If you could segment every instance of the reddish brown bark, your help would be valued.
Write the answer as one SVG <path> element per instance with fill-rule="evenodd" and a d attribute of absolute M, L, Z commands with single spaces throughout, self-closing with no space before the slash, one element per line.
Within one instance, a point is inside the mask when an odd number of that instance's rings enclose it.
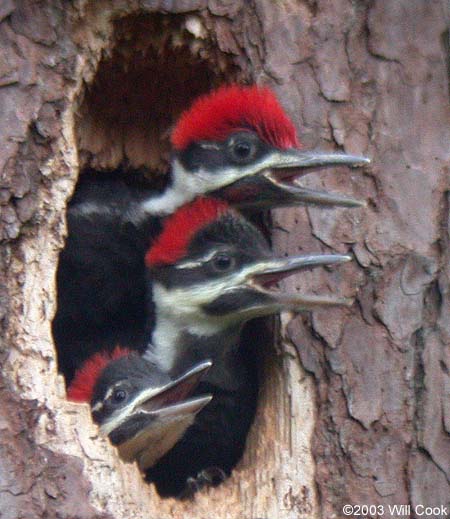
<path fill-rule="evenodd" d="M 227 1 L 223 0 L 124 0 L 106 1 L 6 0 L 0 4 L 0 66 L 1 276 L 2 372 L 0 376 L 0 517 L 10 519 L 44 517 L 73 518 L 193 517 L 244 518 L 341 517 L 343 504 L 450 506 L 450 445 L 449 156 L 448 12 L 445 0 L 350 1 L 344 0 Z M 282 209 L 273 215 L 273 244 L 280 251 L 353 251 L 356 261 L 336 271 L 309 274 L 300 280 L 302 290 L 336 290 L 357 300 L 353 308 L 314 313 L 311 317 L 282 316 L 281 345 L 266 355 L 259 411 L 244 460 L 227 483 L 187 504 L 159 500 L 151 488 L 143 484 L 135 468 L 123 465 L 90 423 L 87 411 L 65 403 L 63 383 L 57 376 L 49 325 L 54 311 L 54 272 L 64 233 L 64 208 L 82 167 L 114 167 L 124 160 L 162 172 L 167 159 L 167 133 L 171 123 L 192 97 L 226 80 L 255 81 L 273 86 L 297 126 L 305 148 L 341 149 L 370 156 L 374 163 L 363 172 L 324 172 L 304 179 L 305 184 L 347 193 L 369 201 L 365 210 Z M 155 104 L 161 108 L 158 119 L 139 116 L 154 113 Z M 288 280 L 285 285 L 298 287 L 299 280 Z"/>

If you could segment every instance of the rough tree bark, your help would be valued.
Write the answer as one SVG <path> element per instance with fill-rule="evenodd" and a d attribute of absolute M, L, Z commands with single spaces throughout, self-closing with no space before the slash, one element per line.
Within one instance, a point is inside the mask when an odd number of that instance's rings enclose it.
<path fill-rule="evenodd" d="M 344 503 L 383 505 L 389 518 L 388 504 L 450 506 L 450 233 L 449 162 L 448 5 L 445 0 L 234 0 L 78 0 L 3 0 L 0 4 L 0 58 L 1 284 L 0 465 L 0 518 L 7 519 L 48 517 L 73 519 L 192 518 L 341 518 Z M 373 157 L 373 165 L 362 173 L 339 170 L 312 176 L 304 181 L 368 200 L 366 210 L 284 209 L 273 215 L 273 245 L 280 251 L 353 251 L 356 261 L 337 270 L 312 273 L 301 279 L 301 288 L 338 291 L 357 300 L 351 309 L 316 312 L 312 317 L 283 315 L 276 347 L 266 354 L 261 371 L 264 379 L 258 414 L 244 458 L 228 482 L 199 496 L 193 504 L 159 499 L 152 487 L 143 484 L 135 466 L 121 464 L 115 452 L 90 423 L 88 408 L 66 403 L 63 380 L 58 376 L 50 327 L 55 308 L 55 269 L 65 233 L 64 210 L 82 167 L 115 167 L 122 161 L 163 171 L 167 153 L 167 129 L 190 98 L 228 79 L 265 83 L 274 88 L 298 127 L 305 148 L 340 149 Z"/>

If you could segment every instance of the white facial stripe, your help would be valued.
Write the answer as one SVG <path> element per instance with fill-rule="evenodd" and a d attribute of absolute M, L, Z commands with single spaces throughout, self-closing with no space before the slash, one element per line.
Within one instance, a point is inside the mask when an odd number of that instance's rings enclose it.
<path fill-rule="evenodd" d="M 104 402 L 100 401 L 98 402 L 93 406 L 92 407 L 92 411 L 95 412 L 101 409 L 102 407 L 103 409 L 103 403 Z"/>
<path fill-rule="evenodd" d="M 123 382 L 123 380 L 119 380 L 121 381 L 116 382 L 113 386 L 109 387 L 103 399 L 103 401 L 105 401 L 109 399 L 112 395 L 115 389 L 120 386 Z"/>
<path fill-rule="evenodd" d="M 235 166 L 230 166 L 214 173 L 212 173 L 202 168 L 194 173 L 187 171 L 177 159 L 172 163 L 172 177 L 173 179 L 171 187 L 158 197 L 153 197 L 141 203 L 141 207 L 144 212 L 163 215 L 170 214 L 179 207 L 191 201 L 198 196 L 221 188 L 230 184 L 242 178 L 253 175 L 276 165 L 280 166 L 280 164 L 289 165 L 293 159 L 286 156 L 282 153 L 275 151 L 257 163 L 251 164 L 245 167 Z"/>
<path fill-rule="evenodd" d="M 201 147 L 201 148 L 209 150 L 213 150 L 220 151 L 221 147 L 220 146 L 216 144 L 211 142 L 212 143 L 207 142 L 203 142 L 198 145 Z"/>
<path fill-rule="evenodd" d="M 131 402 L 127 406 L 116 411 L 109 417 L 107 422 L 100 426 L 100 430 L 102 434 L 107 435 L 126 420 L 132 412 L 134 412 L 136 408 L 144 402 L 161 392 L 162 387 L 156 387 L 147 390 L 140 394 Z M 117 384 L 109 389 L 107 393 L 112 392 Z"/>
<path fill-rule="evenodd" d="M 153 283 L 153 297 L 157 307 L 157 320 L 152 337 L 152 344 L 147 347 L 144 358 L 155 363 L 163 370 L 171 370 L 175 364 L 178 352 L 177 348 L 178 342 L 183 333 L 187 332 L 192 335 L 202 337 L 208 337 L 216 335 L 239 321 L 235 314 L 216 316 L 207 315 L 202 311 L 201 306 L 207 304 L 227 291 L 249 280 L 256 271 L 255 266 L 249 266 L 238 273 L 234 273 L 228 277 L 206 282 L 195 290 L 184 288 L 167 289 L 159 283 Z M 278 310 L 275 302 L 273 308 L 263 307 L 255 307 L 248 310 L 245 315 L 245 320 Z M 265 269 L 277 266 L 277 264 L 269 260 L 260 266 Z"/>
<path fill-rule="evenodd" d="M 176 313 L 177 321 L 184 321 L 186 325 L 192 324 L 209 319 L 200 309 L 200 307 L 210 302 L 227 291 L 237 283 L 231 283 L 226 279 L 219 279 L 204 283 L 195 287 L 179 287 L 171 289 L 167 289 L 160 284 L 154 282 L 153 289 L 153 298 L 157 305 L 158 309 L 158 314 L 162 316 L 166 315 L 170 316 Z M 234 280 L 237 278 L 230 278 Z"/>
<path fill-rule="evenodd" d="M 217 250 L 213 250 L 205 256 L 198 259 L 199 260 L 193 261 L 189 261 L 175 265 L 176 270 L 177 269 L 183 269 L 196 268 L 209 261 L 220 251 Z"/>
<path fill-rule="evenodd" d="M 157 214 L 164 215 L 173 213 L 179 207 L 193 200 L 197 196 L 215 188 L 211 183 L 210 179 L 201 171 L 195 174 L 190 173 L 184 169 L 178 160 L 175 160 L 172 165 L 172 185 L 158 197 L 153 197 L 141 203 L 143 210 L 152 214 Z"/>
<path fill-rule="evenodd" d="M 125 420 L 134 409 L 133 403 L 132 403 L 123 408 L 118 411 L 115 411 L 109 418 L 108 416 L 108 421 L 101 425 L 100 428 L 101 433 L 106 436 L 113 430 L 125 421 Z"/>
<path fill-rule="evenodd" d="M 197 261 L 193 261 L 182 263 L 179 264 L 174 267 L 177 269 L 181 269 L 179 270 L 185 269 L 189 269 L 196 268 L 202 266 L 205 262 L 204 260 L 201 260 Z"/>
<path fill-rule="evenodd" d="M 256 269 L 254 265 L 250 265 L 240 271 L 219 278 L 206 281 L 202 284 L 188 287 L 179 287 L 171 289 L 165 289 L 160 283 L 154 283 L 153 287 L 154 295 L 154 299 L 158 307 L 158 311 L 176 312 L 178 316 L 185 315 L 189 315 L 189 320 L 195 321 L 195 317 L 198 313 L 200 307 L 209 303 L 227 291 L 231 290 L 248 282 L 252 276 L 267 269 L 279 267 L 278 263 L 269 261 L 260 264 Z"/>
<path fill-rule="evenodd" d="M 194 291 L 181 288 L 168 290 L 159 283 L 153 283 L 153 298 L 158 308 L 157 314 L 158 318 L 152 336 L 152 346 L 147 347 L 144 357 L 154 362 L 163 370 L 169 370 L 173 368 L 177 355 L 177 344 L 184 331 L 196 336 L 212 336 L 218 334 L 233 322 L 235 318 L 208 316 L 201 310 L 200 306 L 212 300 L 229 288 L 229 284 L 220 279 L 214 283 L 206 283 Z M 205 290 L 211 295 L 205 299 Z"/>
<path fill-rule="evenodd" d="M 163 319 L 167 319 L 168 324 L 166 334 L 170 331 L 170 323 L 178 322 L 183 328 L 192 332 L 201 330 L 208 331 L 197 335 L 208 335 L 216 333 L 236 320 L 232 314 L 228 319 L 226 316 L 216 317 L 204 314 L 201 308 L 225 293 L 245 284 L 255 274 L 259 271 L 278 266 L 279 265 L 269 260 L 256 269 L 253 264 L 226 277 L 210 280 L 194 287 L 180 287 L 168 289 L 158 283 L 153 283 L 153 297 L 158 309 L 157 314 Z M 172 335 L 178 333 L 174 326 Z"/>
<path fill-rule="evenodd" d="M 105 401 L 106 400 L 110 398 L 114 390 L 117 385 L 116 383 L 113 387 L 108 388 L 108 389 L 103 400 Z"/>

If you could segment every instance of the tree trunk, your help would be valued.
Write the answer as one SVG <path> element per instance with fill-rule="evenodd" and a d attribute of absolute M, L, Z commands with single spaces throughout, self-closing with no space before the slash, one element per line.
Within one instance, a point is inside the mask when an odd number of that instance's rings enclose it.
<path fill-rule="evenodd" d="M 380 506 L 359 515 L 397 518 L 388 505 L 411 505 L 411 517 L 450 517 L 450 396 L 449 111 L 447 2 L 443 0 L 251 0 L 76 0 L 3 0 L 0 5 L 0 138 L 2 263 L 1 307 L 2 333 L 0 391 L 0 515 L 1 519 L 56 518 L 79 519 L 185 518 L 275 519 L 343 517 L 344 504 Z M 123 162 L 161 172 L 166 166 L 170 124 L 192 98 L 227 80 L 264 82 L 274 89 L 297 125 L 304 148 L 339 149 L 372 157 L 374 163 L 362 173 L 339 170 L 306 176 L 303 183 L 367 199 L 367 208 L 355 210 L 289 209 L 274 211 L 272 240 L 277 251 L 353 251 L 356 260 L 340 269 L 311 273 L 301 278 L 301 289 L 333 290 L 357 300 L 351 308 L 316 312 L 311 316 L 282 315 L 274 351 L 267 352 L 261 370 L 263 381 L 257 417 L 243 458 L 230 479 L 217 488 L 200 493 L 193 503 L 159 498 L 152 486 L 144 484 L 135 466 L 123 464 L 91 423 L 88 408 L 66 402 L 63 379 L 58 375 L 50 329 L 55 309 L 55 270 L 65 231 L 65 206 L 81 169 L 115 167 Z M 423 515 L 419 506 L 448 506 L 447 513 Z M 296 278 L 284 285 L 298 288 Z"/>

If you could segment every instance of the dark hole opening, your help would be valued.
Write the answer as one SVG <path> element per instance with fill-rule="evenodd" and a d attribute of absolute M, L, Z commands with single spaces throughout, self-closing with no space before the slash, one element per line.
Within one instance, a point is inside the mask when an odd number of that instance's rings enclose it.
<path fill-rule="evenodd" d="M 135 248 L 135 236 L 126 229 L 125 249 L 119 249 L 119 242 L 109 252 L 113 260 L 107 271 L 97 267 L 92 252 L 84 248 L 83 233 L 89 232 L 88 238 L 102 248 L 102 230 L 92 222 L 88 232 L 70 214 L 71 205 L 96 183 L 115 177 L 122 179 L 130 194 L 151 189 L 163 189 L 170 158 L 170 130 L 177 118 L 193 99 L 227 81 L 242 81 L 246 79 L 230 57 L 220 52 L 208 37 L 197 38 L 187 28 L 187 17 L 156 14 L 133 16 L 116 20 L 112 49 L 104 54 L 92 83 L 87 86 L 77 111 L 76 131 L 80 161 L 80 178 L 68 210 L 69 234 L 65 248 L 61 254 L 58 272 L 58 311 L 52 326 L 57 348 L 59 367 L 69 382 L 75 370 L 86 357 L 102 348 L 113 349 L 121 339 L 119 329 L 125 325 L 127 338 L 143 345 L 147 330 L 144 325 L 146 309 L 145 281 L 141 264 L 128 264 L 127 250 Z M 267 360 L 266 354 L 272 341 L 271 325 L 264 318 L 248 324 L 243 332 L 250 369 L 256 374 Z M 116 278 L 122 284 L 113 291 L 103 285 Z M 261 217 L 252 217 L 253 221 L 264 228 Z M 86 323 L 85 315 L 94 316 L 92 323 Z M 125 293 L 128 298 L 124 305 L 119 298 Z M 94 216 L 96 207 L 88 207 Z M 74 260 L 71 250 L 78 254 Z"/>
<path fill-rule="evenodd" d="M 77 135 L 82 168 L 90 167 L 98 170 L 113 169 L 120 166 L 133 169 L 146 168 L 148 173 L 163 173 L 167 171 L 170 149 L 169 138 L 171 127 L 183 110 L 198 96 L 227 81 L 242 79 L 239 70 L 228 56 L 217 50 L 209 38 L 198 39 L 186 28 L 195 23 L 200 24 L 200 18 L 157 14 L 126 17 L 115 22 L 114 48 L 101 60 L 93 83 L 87 87 L 85 95 L 80 107 L 77 123 Z"/>

